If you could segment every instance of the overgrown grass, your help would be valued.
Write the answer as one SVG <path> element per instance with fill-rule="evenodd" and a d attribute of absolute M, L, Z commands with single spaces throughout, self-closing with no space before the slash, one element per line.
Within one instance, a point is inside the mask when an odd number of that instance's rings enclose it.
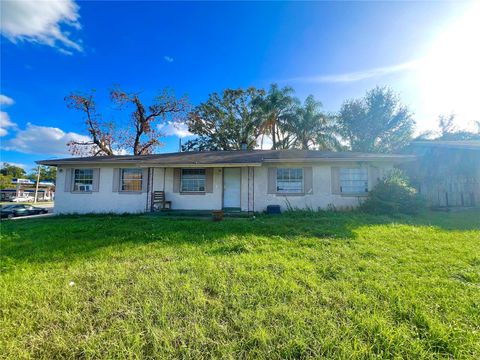
<path fill-rule="evenodd" d="M 480 358 L 480 212 L 431 213 L 416 217 L 393 218 L 355 214 L 306 212 L 252 219 L 230 219 L 217 223 L 206 220 L 184 220 L 142 216 L 85 216 L 6 221 L 1 223 L 1 282 L 2 294 L 0 344 L 1 357 L 14 359 L 27 358 L 232 358 L 270 359 L 283 358 Z"/>

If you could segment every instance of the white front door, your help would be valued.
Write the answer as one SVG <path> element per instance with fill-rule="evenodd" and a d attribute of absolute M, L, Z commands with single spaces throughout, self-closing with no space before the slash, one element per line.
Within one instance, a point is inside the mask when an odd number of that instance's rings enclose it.
<path fill-rule="evenodd" d="M 241 168 L 224 168 L 223 197 L 223 208 L 240 208 L 241 180 Z"/>

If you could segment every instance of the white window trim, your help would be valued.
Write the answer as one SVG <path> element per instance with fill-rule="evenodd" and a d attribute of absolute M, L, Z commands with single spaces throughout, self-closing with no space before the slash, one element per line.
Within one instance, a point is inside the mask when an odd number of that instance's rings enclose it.
<path fill-rule="evenodd" d="M 143 169 L 141 168 L 122 168 L 120 169 L 119 180 L 119 192 L 124 193 L 141 193 L 143 188 Z M 140 172 L 140 189 L 138 190 L 124 190 L 123 187 L 124 183 L 124 177 L 123 179 L 124 174 L 124 170 L 136 170 Z"/>
<path fill-rule="evenodd" d="M 71 192 L 76 193 L 91 193 L 93 192 L 94 178 L 95 174 L 94 173 L 94 169 L 92 168 L 74 168 L 72 172 L 71 187 Z M 92 174 L 92 183 L 90 184 L 91 188 L 90 190 L 83 190 L 75 189 L 76 183 L 76 174 L 77 170 L 81 170 L 83 171 L 87 170 L 91 170 Z"/>
<path fill-rule="evenodd" d="M 206 169 L 204 168 L 181 168 L 180 173 L 180 190 L 179 188 L 180 193 L 189 194 L 202 194 L 206 193 L 207 179 Z M 203 174 L 204 178 L 204 190 L 183 190 L 183 184 L 184 176 L 183 174 L 184 170 L 201 170 L 205 173 Z"/>
<path fill-rule="evenodd" d="M 275 181 L 276 179 L 275 187 L 275 191 L 277 194 L 286 195 L 303 195 L 305 192 L 305 179 L 304 168 L 294 167 L 284 167 L 280 168 L 276 168 L 276 176 Z M 279 191 L 278 188 L 278 171 L 280 170 L 284 170 L 287 169 L 301 170 L 302 174 L 302 184 L 301 191 L 297 192 L 287 191 Z"/>

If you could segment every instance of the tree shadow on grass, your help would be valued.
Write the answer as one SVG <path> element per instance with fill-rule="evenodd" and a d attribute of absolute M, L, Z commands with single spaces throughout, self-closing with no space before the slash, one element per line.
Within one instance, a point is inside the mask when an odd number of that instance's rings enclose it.
<path fill-rule="evenodd" d="M 6 271 L 21 262 L 36 263 L 46 263 L 67 262 L 92 257 L 103 248 L 142 245 L 155 243 L 166 248 L 182 245 L 203 246 L 241 239 L 249 242 L 254 236 L 257 241 L 293 241 L 301 238 L 318 239 L 322 241 L 349 241 L 356 238 L 355 230 L 361 227 L 390 224 L 402 224 L 418 226 L 432 226 L 447 231 L 457 231 L 480 230 L 480 211 L 458 213 L 427 213 L 417 216 L 373 216 L 360 213 L 324 212 L 292 212 L 274 216 L 259 215 L 254 219 L 229 219 L 222 222 L 213 222 L 208 219 L 184 219 L 152 216 L 148 215 L 99 215 L 61 216 L 49 218 L 2 222 L 1 241 L 2 271 Z M 207 250 L 212 253 L 212 249 Z"/>

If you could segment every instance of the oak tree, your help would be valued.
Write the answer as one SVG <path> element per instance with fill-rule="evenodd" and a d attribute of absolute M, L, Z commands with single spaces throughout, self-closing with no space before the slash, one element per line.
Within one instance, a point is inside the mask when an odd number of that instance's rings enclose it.
<path fill-rule="evenodd" d="M 197 150 L 241 150 L 244 143 L 247 149 L 254 149 L 257 145 L 258 139 L 261 133 L 261 124 L 262 118 L 259 105 L 259 101 L 264 95 L 264 91 L 251 87 L 247 89 L 226 89 L 220 94 L 216 93 L 210 94 L 209 98 L 204 102 L 198 105 L 189 115 L 186 122 L 189 131 L 198 137 L 189 141 L 182 147 L 186 151 Z"/>

